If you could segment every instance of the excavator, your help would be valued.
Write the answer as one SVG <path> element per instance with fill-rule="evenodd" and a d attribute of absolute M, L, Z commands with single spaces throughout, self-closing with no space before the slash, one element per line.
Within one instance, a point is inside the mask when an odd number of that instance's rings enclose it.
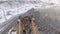
<path fill-rule="evenodd" d="M 17 34 L 38 34 L 37 30 L 36 32 L 36 27 L 34 26 L 36 26 L 35 22 L 35 18 L 32 17 L 34 16 L 28 15 L 22 17 L 20 16 L 19 15 L 18 24 Z"/>
<path fill-rule="evenodd" d="M 17 30 L 16 28 L 12 28 L 9 33 L 11 34 L 11 32 L 13 32 L 17 31 L 17 33 L 15 34 L 39 34 L 39 30 L 38 32 L 36 26 L 35 21 L 35 17 L 34 19 L 32 15 L 26 15 L 24 16 L 19 16 L 17 24 Z"/>
<path fill-rule="evenodd" d="M 40 34 L 42 33 L 37 30 L 39 29 L 35 27 L 37 26 L 35 22 L 36 19 L 31 15 L 26 15 L 24 16 L 19 16 L 17 24 L 17 29 L 13 28 L 11 29 L 9 33 L 11 34 L 11 32 L 13 32 L 17 31 L 17 33 L 15 34 Z M 60 32 L 57 31 L 51 27 L 49 27 L 48 31 L 47 29 L 47 34 L 51 31 L 55 33 L 56 34 L 60 34 Z"/>

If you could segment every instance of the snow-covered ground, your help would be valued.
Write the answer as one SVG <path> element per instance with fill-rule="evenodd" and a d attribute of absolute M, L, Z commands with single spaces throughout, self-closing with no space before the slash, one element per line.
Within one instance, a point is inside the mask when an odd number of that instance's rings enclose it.
<path fill-rule="evenodd" d="M 33 8 L 37 9 L 38 8 L 45 8 L 43 9 L 48 8 L 55 6 L 60 6 L 60 1 L 58 0 L 39 0 L 35 1 L 38 2 L 38 1 L 40 2 L 36 4 L 32 2 L 30 2 L 26 3 L 28 2 L 24 3 L 22 1 L 22 3 L 14 1 L 14 0 L 11 2 L 8 0 L 2 1 L 2 2 L 0 5 L 0 13 L 1 17 L 0 15 L 1 20 L 0 18 L 0 23 L 4 22 L 5 20 L 6 22 L 6 18 L 8 20 L 9 19 L 13 16 L 12 15 L 22 14 L 26 13 L 29 9 Z M 4 2 L 6 1 L 7 1 L 8 2 Z M 31 0 L 31 1 L 32 1 L 33 0 Z M 1 2 L 1 1 L 0 1 L 0 2 Z"/>
<path fill-rule="evenodd" d="M 3 3 L 0 4 L 0 25 L 4 24 L 2 23 L 4 22 L 12 17 L 14 16 L 12 15 L 22 14 L 26 13 L 29 9 L 34 8 L 36 9 L 41 8 L 45 8 L 43 9 L 48 8 L 55 6 L 60 6 L 60 0 L 41 0 L 37 0 L 37 3 L 39 1 L 39 3 L 35 4 L 31 3 L 33 2 L 29 3 L 31 2 L 27 3 L 22 3 L 22 4 L 19 2 L 15 2 L 15 0 L 12 1 L 14 2 L 9 2 L 11 0 L 0 0 L 0 2 L 3 1 Z M 6 1 L 8 1 L 8 2 L 4 2 Z M 34 0 L 30 0 L 32 1 Z"/>
<path fill-rule="evenodd" d="M 7 20 L 6 19 L 8 19 L 12 17 L 12 15 L 23 14 L 33 7 L 27 4 L 21 6 L 17 8 L 16 6 L 15 8 L 10 8 L 8 9 L 8 6 L 7 9 L 6 8 L 3 8 L 5 12 L 5 16 L 4 16 L 4 13 L 2 14 L 3 16 L 1 17 L 2 19 L 0 19 L 0 23 L 1 23 Z M 11 14 L 11 15 L 7 15 L 7 12 L 10 11 L 10 13 L 9 14 Z M 3 10 L 2 10 L 3 11 Z M 3 17 L 3 18 L 2 18 Z"/>

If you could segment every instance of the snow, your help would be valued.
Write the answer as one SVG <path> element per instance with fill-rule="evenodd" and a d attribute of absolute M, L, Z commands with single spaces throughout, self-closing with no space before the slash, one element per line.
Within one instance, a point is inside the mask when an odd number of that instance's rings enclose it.
<path fill-rule="evenodd" d="M 2 24 L 13 16 L 11 15 L 7 16 L 5 17 L 7 18 L 4 18 L 0 19 L 0 25 L 4 25 Z"/>
<path fill-rule="evenodd" d="M 13 16 L 11 15 L 6 16 L 7 19 L 9 19 Z"/>
<path fill-rule="evenodd" d="M 56 0 L 41 0 L 41 3 L 36 4 L 28 3 L 27 3 L 20 5 L 19 2 L 12 2 L 11 5 L 11 7 L 7 2 L 0 4 L 0 12 L 1 10 L 0 15 L 2 15 L 2 19 L 0 19 L 0 23 L 5 21 L 5 17 L 6 15 L 6 19 L 9 19 L 11 16 L 12 18 L 12 15 L 23 14 L 27 12 L 29 9 L 33 8 L 37 9 L 38 8 L 45 8 L 52 7 L 58 4 L 59 6 L 60 3 Z M 53 5 L 48 5 L 51 3 L 55 4 Z M 11 15 L 8 15 L 7 14 L 8 11 Z M 3 11 L 4 13 L 5 11 L 5 16 L 4 15 Z M 55 2 L 57 3 L 54 3 Z M 11 12 L 9 12 L 9 11 L 10 11 Z M 7 18 L 7 17 L 8 17 L 9 18 Z"/>
<path fill-rule="evenodd" d="M 12 33 L 10 34 L 16 34 L 18 32 L 16 31 L 10 32 L 15 28 L 13 27 L 9 30 L 8 34 Z"/>
<path fill-rule="evenodd" d="M 3 15 L 2 17 L 3 17 L 3 19 L 0 19 L 0 23 L 4 22 L 12 17 L 13 17 L 12 15 L 23 14 L 26 13 L 30 9 L 33 7 L 27 4 L 25 4 L 21 6 L 19 8 L 15 7 L 15 8 L 10 8 L 8 9 L 8 7 L 5 8 L 5 7 L 2 7 L 2 9 L 1 10 L 2 12 L 1 13 Z M 7 13 L 8 11 L 12 11 L 10 12 L 11 15 L 7 15 Z M 5 12 L 5 17 L 3 11 Z M 6 17 L 6 18 L 5 18 Z"/>
<path fill-rule="evenodd" d="M 0 17 L 1 19 L 0 19 L 0 23 L 7 21 L 5 19 L 7 19 L 7 20 L 10 19 L 12 17 L 12 15 L 23 14 L 26 13 L 29 9 L 34 8 L 37 9 L 37 8 L 44 8 L 45 9 L 45 8 L 49 8 L 54 6 L 60 6 L 60 0 L 37 0 L 37 1 L 35 0 L 34 1 L 38 2 L 38 1 L 41 1 L 39 2 L 40 3 L 34 4 L 31 1 L 33 1 L 33 0 L 30 1 L 30 2 L 27 3 L 28 2 L 20 4 L 19 2 L 16 2 L 13 0 L 13 2 L 4 2 L 4 3 L 0 4 Z M 0 0 L 0 1 L 9 1 L 9 0 Z M 11 15 L 7 15 L 7 13 L 9 12 L 9 14 L 11 14 Z M 5 13 L 5 16 L 4 16 L 4 13 Z M 29 1 L 27 0 L 27 1 Z M 3 12 L 5 12 L 3 13 Z M 10 12 L 9 11 L 10 11 Z"/>
<path fill-rule="evenodd" d="M 3 21 L 4 23 L 5 19 L 4 18 L 2 19 L 0 19 L 0 23 L 1 25 Z"/>
<path fill-rule="evenodd" d="M 11 17 L 13 17 L 13 15 L 22 14 L 26 13 L 28 10 L 32 8 L 37 9 L 37 8 L 44 8 L 45 9 L 45 8 L 49 8 L 54 6 L 60 6 L 60 0 L 37 0 L 41 2 L 37 4 L 33 4 L 33 3 L 24 3 L 22 5 L 19 2 L 9 2 L 9 3 L 7 2 L 0 4 L 0 17 L 1 19 L 0 19 L 0 25 L 2 25 L 4 21 L 5 22 L 6 20 L 9 20 Z M 0 1 L 7 1 L 7 0 L 0 0 Z M 12 34 L 17 32 L 12 32 Z M 8 12 L 10 15 L 7 15 Z M 46 17 L 47 15 L 45 15 Z M 9 3 L 11 3 L 9 4 Z M 4 15 L 6 15 L 4 16 Z M 9 1 L 9 0 L 8 1 Z M 32 1 L 32 0 L 31 0 Z M 10 4 L 11 4 L 11 5 Z M 10 11 L 10 12 L 9 12 Z M 4 13 L 5 13 L 5 14 Z M 44 17 L 43 17 L 44 18 Z"/>

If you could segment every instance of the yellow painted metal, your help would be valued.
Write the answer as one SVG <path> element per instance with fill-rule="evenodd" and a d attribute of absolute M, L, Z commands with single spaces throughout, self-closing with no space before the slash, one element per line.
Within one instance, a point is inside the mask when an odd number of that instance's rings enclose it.
<path fill-rule="evenodd" d="M 23 31 L 23 24 L 21 20 L 19 18 L 18 21 L 18 29 L 17 34 L 24 34 L 22 33 Z"/>
<path fill-rule="evenodd" d="M 31 34 L 38 34 L 38 32 L 37 32 L 35 27 L 36 23 L 35 25 L 35 19 L 33 18 L 31 18 L 31 22 L 29 26 L 30 26 L 31 32 Z M 21 20 L 22 19 L 18 19 L 18 29 L 17 34 L 23 34 L 24 25 Z"/>

